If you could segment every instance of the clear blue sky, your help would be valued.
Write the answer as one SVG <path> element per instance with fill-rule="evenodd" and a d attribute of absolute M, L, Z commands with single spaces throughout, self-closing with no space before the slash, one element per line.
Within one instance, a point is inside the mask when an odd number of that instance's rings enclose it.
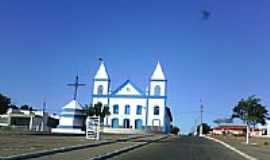
<path fill-rule="evenodd" d="M 12 98 L 14 103 L 20 105 L 26 103 L 40 108 L 44 98 L 47 102 L 49 111 L 53 112 L 60 111 L 62 105 L 72 98 L 73 90 L 65 85 L 73 80 L 78 71 L 82 82 L 88 85 L 79 90 L 79 99 L 82 104 L 89 103 L 91 97 L 92 79 L 98 66 L 97 57 L 102 57 L 106 62 L 112 81 L 112 87 L 115 88 L 129 78 L 142 89 L 146 87 L 148 79 L 158 59 L 162 64 L 168 79 L 168 102 L 172 109 L 175 122 L 184 132 L 188 132 L 199 115 L 198 109 L 202 98 L 206 111 L 204 119 L 210 123 L 216 118 L 230 115 L 232 107 L 240 98 L 255 94 L 263 99 L 263 103 L 270 106 L 270 53 L 270 10 L 270 1 L 266 0 L 255 1 L 239 0 L 225 0 L 221 1 L 211 0 L 190 0 L 162 1 L 134 0 L 62 1 L 22 1 L 0 0 L 0 51 L 1 63 L 0 92 L 5 94 Z M 210 19 L 206 21 L 201 20 L 201 12 L 204 8 L 212 13 Z"/>

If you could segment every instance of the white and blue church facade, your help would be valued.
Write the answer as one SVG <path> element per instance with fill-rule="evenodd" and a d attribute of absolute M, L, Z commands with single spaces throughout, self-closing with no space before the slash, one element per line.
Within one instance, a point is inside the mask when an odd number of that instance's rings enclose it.
<path fill-rule="evenodd" d="M 157 64 L 149 80 L 147 89 L 143 91 L 136 86 L 132 81 L 126 80 L 123 84 L 116 88 L 117 89 L 112 90 L 111 85 L 111 80 L 106 67 L 102 60 L 93 80 L 92 103 L 93 104 L 100 102 L 104 105 L 110 106 L 109 107 L 111 115 L 104 119 L 104 126 L 112 131 L 115 130 L 123 130 L 136 131 L 140 130 L 142 131 L 149 130 L 167 133 L 170 132 L 170 125 L 172 121 L 172 118 L 170 110 L 167 106 L 167 80 L 165 76 L 162 68 L 159 62 Z"/>

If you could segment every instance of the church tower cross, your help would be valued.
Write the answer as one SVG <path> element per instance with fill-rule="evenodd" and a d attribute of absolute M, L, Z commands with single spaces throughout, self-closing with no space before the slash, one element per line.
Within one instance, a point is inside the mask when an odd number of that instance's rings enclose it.
<path fill-rule="evenodd" d="M 85 84 L 79 83 L 79 77 L 78 74 L 75 78 L 75 83 L 68 84 L 66 85 L 74 87 L 74 94 L 73 99 L 76 100 L 77 99 L 78 87 L 83 86 L 85 86 Z"/>

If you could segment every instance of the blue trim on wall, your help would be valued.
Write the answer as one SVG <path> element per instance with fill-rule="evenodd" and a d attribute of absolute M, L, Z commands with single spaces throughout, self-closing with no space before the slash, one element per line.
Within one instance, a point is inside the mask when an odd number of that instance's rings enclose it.
<path fill-rule="evenodd" d="M 65 108 L 64 110 L 63 108 L 63 111 L 70 112 L 82 112 L 82 110 L 69 108 Z"/>
<path fill-rule="evenodd" d="M 150 79 L 150 81 L 165 82 L 167 82 L 167 79 L 164 80 L 160 79 Z"/>
<path fill-rule="evenodd" d="M 168 97 L 166 96 L 148 96 L 149 99 L 166 99 Z"/>
<path fill-rule="evenodd" d="M 152 99 L 150 98 L 155 99 L 165 99 L 168 97 L 166 96 L 154 96 L 138 95 L 92 95 L 93 98 L 147 98 Z"/>
<path fill-rule="evenodd" d="M 147 96 L 135 95 L 111 95 L 110 98 L 137 98 L 142 99 L 143 98 L 147 98 Z"/>
<path fill-rule="evenodd" d="M 83 127 L 81 126 L 74 126 L 64 125 L 60 125 L 56 128 L 72 129 L 81 129 Z"/>
<path fill-rule="evenodd" d="M 109 81 L 110 83 L 110 79 L 92 79 L 95 81 Z"/>
<path fill-rule="evenodd" d="M 108 98 L 110 96 L 108 95 L 101 95 L 93 94 L 92 97 L 99 98 Z"/>
<path fill-rule="evenodd" d="M 85 117 L 84 115 L 78 115 L 66 114 L 62 114 L 61 117 L 68 118 L 81 119 Z"/>

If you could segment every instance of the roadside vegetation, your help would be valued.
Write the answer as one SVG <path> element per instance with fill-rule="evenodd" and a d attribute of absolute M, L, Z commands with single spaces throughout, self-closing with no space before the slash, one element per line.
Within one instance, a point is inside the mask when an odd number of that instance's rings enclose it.
<path fill-rule="evenodd" d="M 27 110 L 31 111 L 34 110 L 34 107 L 33 107 L 29 105 L 25 104 L 21 106 L 18 106 L 13 103 L 12 102 L 10 97 L 9 99 L 9 97 L 5 95 L 0 93 L 0 115 L 3 114 L 5 114 L 9 108 L 18 109 Z"/>
<path fill-rule="evenodd" d="M 251 96 L 246 99 L 241 99 L 236 106 L 234 106 L 233 110 L 232 119 L 237 118 L 243 121 L 243 123 L 247 125 L 246 134 L 246 142 L 248 145 L 249 141 L 249 133 L 251 126 L 253 129 L 255 128 L 257 124 L 265 125 L 266 124 L 266 120 L 269 119 L 268 111 L 267 110 L 265 105 L 261 104 L 261 99 L 253 95 L 254 96 Z"/>

